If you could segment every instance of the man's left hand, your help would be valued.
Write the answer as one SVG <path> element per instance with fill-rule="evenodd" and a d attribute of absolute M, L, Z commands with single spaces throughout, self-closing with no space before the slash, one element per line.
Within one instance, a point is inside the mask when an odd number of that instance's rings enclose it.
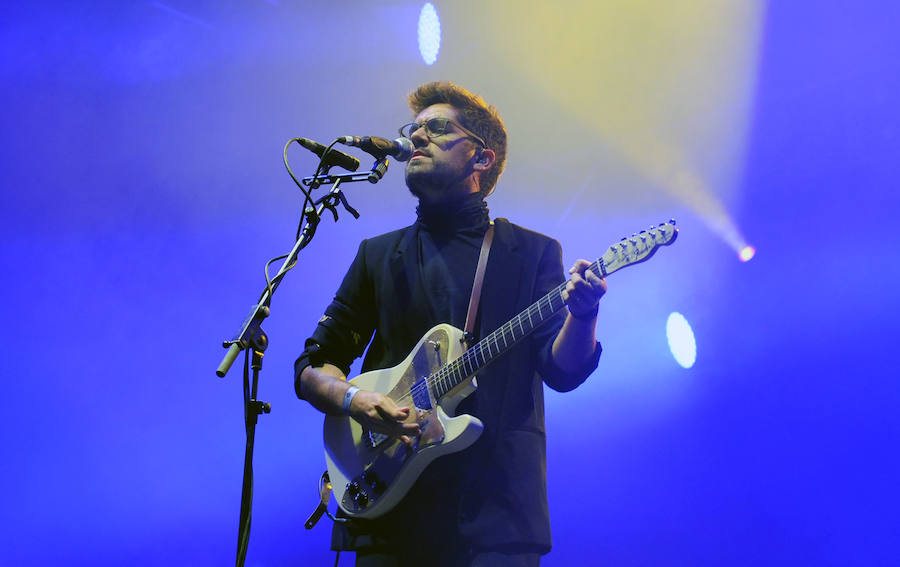
<path fill-rule="evenodd" d="M 580 258 L 569 271 L 571 278 L 566 285 L 562 295 L 571 315 L 577 319 L 584 320 L 591 319 L 596 315 L 600 298 L 604 295 L 607 290 L 606 278 L 601 278 L 588 269 L 590 262 Z"/>

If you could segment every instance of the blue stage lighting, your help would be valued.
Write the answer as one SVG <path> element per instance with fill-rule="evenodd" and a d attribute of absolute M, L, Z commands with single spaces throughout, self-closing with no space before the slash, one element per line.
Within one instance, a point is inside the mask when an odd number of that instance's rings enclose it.
<path fill-rule="evenodd" d="M 696 344 L 694 334 L 689 323 L 684 316 L 677 312 L 674 312 L 669 315 L 666 325 L 666 333 L 669 347 L 678 364 L 684 368 L 691 368 L 694 364 L 696 360 Z"/>
<path fill-rule="evenodd" d="M 427 65 L 431 65 L 436 62 L 441 42 L 441 32 L 440 21 L 435 7 L 429 2 L 422 7 L 419 17 L 418 24 L 418 42 L 420 54 Z"/>

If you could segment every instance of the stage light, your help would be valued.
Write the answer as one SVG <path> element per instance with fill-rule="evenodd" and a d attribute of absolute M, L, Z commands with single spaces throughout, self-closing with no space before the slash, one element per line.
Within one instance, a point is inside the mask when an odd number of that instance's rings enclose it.
<path fill-rule="evenodd" d="M 614 193 L 630 207 L 636 204 L 637 191 L 647 191 L 646 203 L 652 203 L 652 193 L 662 189 L 694 212 L 737 255 L 748 244 L 731 209 L 743 187 L 743 170 L 754 117 L 753 108 L 767 3 L 756 0 L 677 2 L 601 2 L 586 0 L 565 3 L 565 10 L 551 2 L 531 2 L 526 11 L 514 0 L 498 0 L 478 3 L 478 17 L 466 31 L 466 38 L 476 37 L 500 56 L 490 64 L 508 74 L 520 72 L 540 96 L 545 96 L 569 114 L 571 122 L 586 130 L 582 150 L 608 160 L 601 166 L 605 176 L 636 174 L 629 189 Z M 592 203 L 586 194 L 579 202 L 609 209 L 611 193 L 598 191 Z M 564 144 L 540 148 L 546 158 L 556 159 Z M 503 21 L 503 34 L 495 31 L 497 21 Z M 515 88 L 508 95 L 515 101 Z M 510 102 L 498 101 L 508 109 Z"/>
<path fill-rule="evenodd" d="M 424 62 L 428 65 L 435 64 L 440 49 L 441 37 L 441 32 L 440 21 L 435 7 L 429 2 L 424 5 L 420 12 L 418 23 L 418 40 L 419 50 Z"/>
<path fill-rule="evenodd" d="M 691 368 L 694 364 L 696 360 L 696 344 L 694 335 L 690 325 L 684 316 L 677 312 L 674 312 L 669 315 L 666 325 L 666 332 L 669 348 L 678 364 L 684 368 Z"/>
<path fill-rule="evenodd" d="M 739 253 L 739 257 L 742 262 L 747 262 L 755 256 L 755 248 L 749 245 L 742 247 Z"/>

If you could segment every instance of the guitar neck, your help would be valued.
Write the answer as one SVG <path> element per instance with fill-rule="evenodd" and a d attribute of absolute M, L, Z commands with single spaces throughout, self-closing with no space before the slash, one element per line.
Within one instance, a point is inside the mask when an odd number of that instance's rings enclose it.
<path fill-rule="evenodd" d="M 562 296 L 566 283 L 562 284 L 544 296 L 463 353 L 460 357 L 444 366 L 433 377 L 433 390 L 435 397 L 439 399 L 476 373 L 510 348 L 526 337 L 555 314 L 566 306 Z M 601 258 L 587 268 L 602 278 L 607 274 Z"/>
<path fill-rule="evenodd" d="M 475 374 L 482 368 L 527 336 L 565 306 L 562 294 L 567 283 L 563 283 L 476 344 L 455 360 L 442 367 L 429 379 L 435 396 L 438 400 Z M 601 278 L 625 267 L 646 261 L 654 254 L 659 247 L 673 244 L 678 234 L 674 219 L 670 221 L 632 235 L 609 247 L 603 255 L 587 268 Z"/>

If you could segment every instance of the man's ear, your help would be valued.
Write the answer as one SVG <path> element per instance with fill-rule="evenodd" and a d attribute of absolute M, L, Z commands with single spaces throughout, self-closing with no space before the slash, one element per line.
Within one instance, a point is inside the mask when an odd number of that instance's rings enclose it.
<path fill-rule="evenodd" d="M 485 171 L 491 168 L 496 159 L 495 151 L 484 147 L 475 157 L 475 162 L 473 168 L 476 171 Z"/>

